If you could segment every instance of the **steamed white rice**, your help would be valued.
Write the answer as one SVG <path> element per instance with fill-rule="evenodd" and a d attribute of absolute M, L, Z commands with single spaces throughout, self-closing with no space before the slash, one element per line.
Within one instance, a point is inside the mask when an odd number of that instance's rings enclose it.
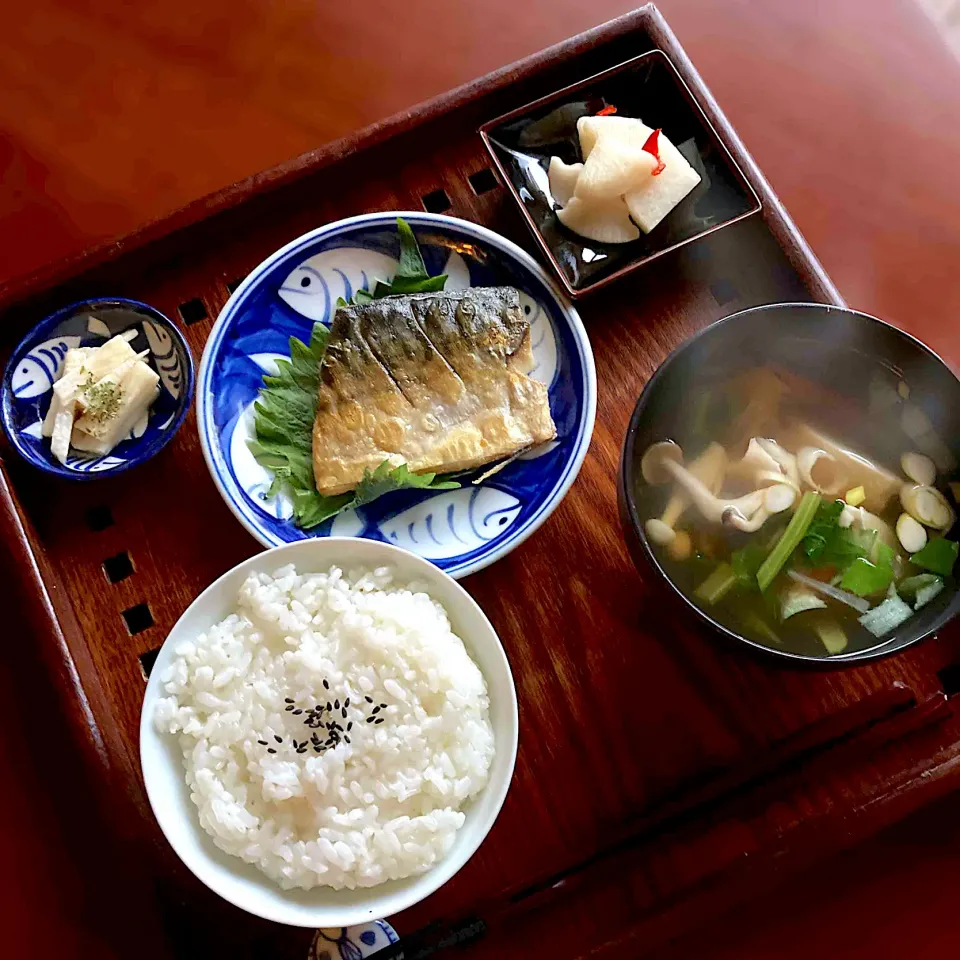
<path fill-rule="evenodd" d="M 443 607 L 413 585 L 397 585 L 389 568 L 346 574 L 335 566 L 328 573 L 301 575 L 290 565 L 270 575 L 251 574 L 240 591 L 235 612 L 194 641 L 182 643 L 162 677 L 166 696 L 157 701 L 155 720 L 159 730 L 178 735 L 188 783 L 202 826 L 221 849 L 259 867 L 283 888 L 365 887 L 426 872 L 448 853 L 465 818 L 462 807 L 486 785 L 495 750 L 485 679 L 452 629 Z"/>

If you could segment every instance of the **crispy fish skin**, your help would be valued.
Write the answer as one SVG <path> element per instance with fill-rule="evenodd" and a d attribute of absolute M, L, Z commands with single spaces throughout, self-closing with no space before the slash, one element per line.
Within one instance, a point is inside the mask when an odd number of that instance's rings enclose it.
<path fill-rule="evenodd" d="M 533 364 L 529 326 L 514 288 L 500 287 L 451 292 L 393 296 L 337 310 L 321 367 L 317 415 L 313 432 L 313 460 L 317 490 L 329 496 L 355 488 L 366 469 L 372 470 L 388 459 L 392 464 L 406 463 L 413 472 L 456 472 L 489 463 L 556 437 L 546 386 L 526 376 Z"/>

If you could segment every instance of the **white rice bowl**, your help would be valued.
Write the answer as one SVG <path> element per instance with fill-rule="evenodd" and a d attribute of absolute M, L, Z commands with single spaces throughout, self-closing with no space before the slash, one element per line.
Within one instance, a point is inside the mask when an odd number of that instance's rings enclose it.
<path fill-rule="evenodd" d="M 264 563 L 271 553 L 301 556 L 308 544 L 293 544 L 251 559 L 210 587 L 181 618 L 161 652 L 148 686 L 141 728 L 141 750 L 148 795 L 161 826 L 184 861 L 213 889 L 249 911 L 291 924 L 336 926 L 401 910 L 441 885 L 472 854 L 493 822 L 507 788 L 516 750 L 516 700 L 502 648 L 482 614 L 460 587 L 430 564 L 383 544 L 350 541 L 393 553 L 444 581 L 442 591 L 392 567 L 327 567 L 324 573 L 298 573 L 294 566 Z M 504 683 L 498 659 L 507 667 L 508 692 L 506 759 L 497 755 L 504 733 L 504 711 L 492 709 L 485 676 L 453 628 L 447 610 L 475 625 L 477 615 L 491 634 L 499 658 L 482 651 L 492 665 L 494 690 Z M 214 590 L 216 596 L 200 628 L 188 629 L 192 611 Z M 180 779 L 181 809 L 171 817 L 171 773 Z M 179 769 L 155 770 L 161 752 Z M 461 610 L 451 586 L 474 610 Z M 210 842 L 224 854 L 209 855 Z"/>
<path fill-rule="evenodd" d="M 485 680 L 451 627 L 444 609 L 417 585 L 398 586 L 387 567 L 347 574 L 335 566 L 328 573 L 300 575 L 291 564 L 271 574 L 251 573 L 238 593 L 237 612 L 175 650 L 176 658 L 161 677 L 167 696 L 157 700 L 155 718 L 159 730 L 179 736 L 188 784 L 203 827 L 221 850 L 255 864 L 282 887 L 364 887 L 424 873 L 445 856 L 465 818 L 459 808 L 486 785 L 495 750 Z"/>

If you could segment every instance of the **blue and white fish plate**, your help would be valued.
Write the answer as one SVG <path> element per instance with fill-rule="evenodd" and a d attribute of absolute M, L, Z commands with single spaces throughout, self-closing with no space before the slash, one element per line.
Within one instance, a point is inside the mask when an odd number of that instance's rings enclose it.
<path fill-rule="evenodd" d="M 268 547 L 307 537 L 354 536 L 387 541 L 427 558 L 456 578 L 480 570 L 519 545 L 541 525 L 561 501 L 578 474 L 591 439 L 596 407 L 596 379 L 591 346 L 578 314 L 533 259 L 515 244 L 477 224 L 438 214 L 390 212 L 358 216 L 323 226 L 289 243 L 255 268 L 232 295 L 213 327 L 200 364 L 198 384 L 198 424 L 202 448 L 212 476 L 229 508 L 255 538 Z M 478 485 L 471 482 L 483 469 L 463 478 L 460 489 L 433 492 L 401 491 L 340 514 L 305 532 L 293 524 L 291 502 L 282 494 L 266 499 L 272 475 L 257 463 L 247 445 L 253 434 L 253 407 L 265 373 L 275 372 L 277 359 L 288 356 L 291 335 L 307 343 L 315 321 L 330 325 L 338 297 L 349 300 L 356 290 L 393 277 L 398 264 L 397 216 L 402 216 L 414 230 L 429 274 L 447 273 L 446 291 L 478 286 L 510 285 L 519 289 L 523 308 L 530 320 L 535 367 L 530 375 L 548 385 L 551 411 L 558 430 L 557 440 L 525 453 Z"/>
<path fill-rule="evenodd" d="M 88 300 L 67 306 L 39 322 L 14 349 L 5 371 L 2 389 L 2 424 L 12 444 L 27 461 L 45 472 L 76 480 L 87 480 L 120 473 L 152 457 L 172 439 L 187 413 L 192 397 L 194 376 L 192 356 L 182 334 L 166 316 L 147 304 L 122 298 Z M 128 332 L 135 334 L 130 346 L 137 352 L 147 351 L 147 361 L 160 377 L 160 392 L 146 415 L 107 456 L 82 455 L 71 450 L 64 465 L 53 456 L 49 439 L 42 436 L 41 427 L 52 397 L 54 383 L 59 377 L 69 348 L 101 346 L 113 336 Z"/>

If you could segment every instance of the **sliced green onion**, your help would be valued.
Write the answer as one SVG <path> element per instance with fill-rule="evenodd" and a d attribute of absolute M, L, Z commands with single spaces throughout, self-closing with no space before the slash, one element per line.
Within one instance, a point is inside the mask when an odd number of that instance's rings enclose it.
<path fill-rule="evenodd" d="M 910 557 L 910 562 L 923 568 L 946 577 L 951 573 L 960 549 L 960 544 L 954 541 L 943 538 L 936 538 L 928 541 L 922 549 Z"/>
<path fill-rule="evenodd" d="M 904 579 L 897 587 L 897 591 L 899 595 L 908 600 L 913 599 L 921 589 L 942 582 L 940 578 L 934 574 L 930 573 L 923 573 Z"/>
<path fill-rule="evenodd" d="M 695 597 L 709 604 L 714 604 L 718 602 L 737 584 L 738 578 L 731 565 L 727 563 L 721 563 L 711 574 L 695 591 Z"/>
<path fill-rule="evenodd" d="M 899 626 L 913 614 L 913 609 L 894 592 L 878 606 L 872 609 L 858 619 L 861 624 L 871 633 L 878 638 Z"/>
<path fill-rule="evenodd" d="M 757 572 L 757 581 L 761 591 L 766 591 L 803 538 L 814 517 L 821 502 L 820 495 L 809 490 L 802 498 L 792 518 L 778 541 Z"/>
<path fill-rule="evenodd" d="M 936 577 L 934 582 L 918 589 L 915 598 L 914 609 L 918 610 L 934 599 L 944 588 L 944 582 Z"/>
<path fill-rule="evenodd" d="M 815 609 L 823 609 L 827 607 L 826 602 L 808 587 L 802 584 L 796 583 L 782 592 L 780 599 L 781 603 L 780 614 L 781 622 L 799 613 Z"/>

